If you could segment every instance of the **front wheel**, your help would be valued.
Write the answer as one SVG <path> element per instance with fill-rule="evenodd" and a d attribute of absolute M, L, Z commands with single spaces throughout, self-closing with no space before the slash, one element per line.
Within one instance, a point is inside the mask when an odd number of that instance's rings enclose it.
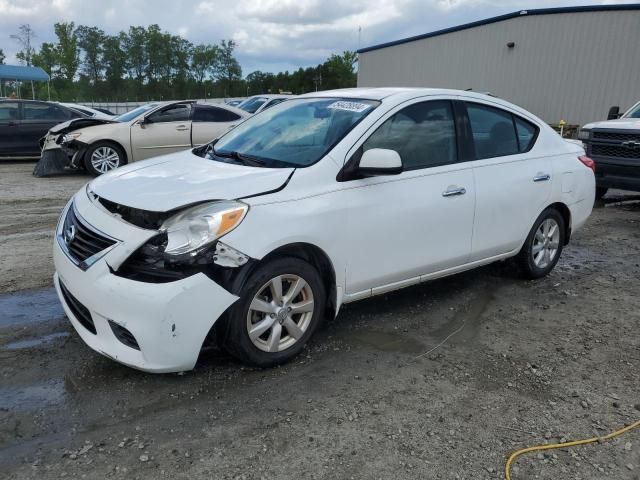
<path fill-rule="evenodd" d="M 535 279 L 545 276 L 554 268 L 560 257 L 565 241 L 565 222 L 563 216 L 555 209 L 551 208 L 546 210 L 538 217 L 531 230 L 518 256 L 518 262 L 526 278 Z"/>
<path fill-rule="evenodd" d="M 326 290 L 321 278 L 316 269 L 305 261 L 295 258 L 279 258 L 265 263 L 252 274 L 243 287 L 240 298 L 232 307 L 228 313 L 224 348 L 241 361 L 259 367 L 269 367 L 284 363 L 299 353 L 322 321 L 325 310 Z"/>
<path fill-rule="evenodd" d="M 87 171 L 95 177 L 115 169 L 127 163 L 125 151 L 119 146 L 110 142 L 98 142 L 89 147 L 85 154 L 84 164 Z"/>

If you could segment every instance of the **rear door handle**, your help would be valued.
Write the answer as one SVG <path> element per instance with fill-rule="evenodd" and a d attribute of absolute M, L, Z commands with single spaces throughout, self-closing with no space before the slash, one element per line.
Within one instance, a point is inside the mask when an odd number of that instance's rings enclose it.
<path fill-rule="evenodd" d="M 538 173 L 533 179 L 534 182 L 540 182 L 547 181 L 551 179 L 551 176 L 548 174 Z"/>
<path fill-rule="evenodd" d="M 466 194 L 466 189 L 462 187 L 449 187 L 447 190 L 442 193 L 442 196 L 445 197 L 455 196 L 462 195 Z"/>
<path fill-rule="evenodd" d="M 188 127 L 185 125 L 178 125 L 177 127 L 176 125 L 176 130 L 179 131 L 184 131 L 188 130 Z"/>

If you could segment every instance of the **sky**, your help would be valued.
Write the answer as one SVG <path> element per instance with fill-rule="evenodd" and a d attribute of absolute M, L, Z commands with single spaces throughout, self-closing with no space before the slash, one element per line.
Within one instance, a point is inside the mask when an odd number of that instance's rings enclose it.
<path fill-rule="evenodd" d="M 237 44 L 236 54 L 245 75 L 256 70 L 275 72 L 317 65 L 325 60 L 329 55 L 428 32 L 519 10 L 549 7 L 622 3 L 637 3 L 637 0 L 575 0 L 571 2 L 556 0 L 239 0 L 232 1 L 210 0 L 0 0 L 0 47 L 7 57 L 6 63 L 14 63 L 18 44 L 9 37 L 23 24 L 29 23 L 36 33 L 35 46 L 46 41 L 54 41 L 53 24 L 62 20 L 98 27 L 111 34 L 128 29 L 129 25 L 159 24 L 162 29 L 182 36 L 193 43 L 217 43 L 222 39 L 233 39 Z"/>

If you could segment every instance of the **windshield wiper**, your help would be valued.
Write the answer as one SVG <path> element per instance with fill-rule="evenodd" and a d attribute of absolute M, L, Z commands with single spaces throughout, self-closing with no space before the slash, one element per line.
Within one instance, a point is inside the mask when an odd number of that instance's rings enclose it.
<path fill-rule="evenodd" d="M 217 151 L 212 147 L 214 155 L 221 157 L 231 158 L 242 164 L 249 166 L 265 166 L 266 164 L 264 161 L 257 157 L 245 154 L 235 151 L 225 152 L 221 152 Z"/>

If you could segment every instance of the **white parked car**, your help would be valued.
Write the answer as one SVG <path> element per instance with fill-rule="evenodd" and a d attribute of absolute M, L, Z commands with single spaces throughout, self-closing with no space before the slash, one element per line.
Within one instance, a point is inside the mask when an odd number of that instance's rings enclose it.
<path fill-rule="evenodd" d="M 296 96 L 293 95 L 276 94 L 266 94 L 262 95 L 256 95 L 248 98 L 237 105 L 237 107 L 253 115 L 258 113 Z"/>
<path fill-rule="evenodd" d="M 82 105 L 71 103 L 66 103 L 60 102 L 59 104 L 72 109 L 81 113 L 88 118 L 94 118 L 98 119 L 109 120 L 113 119 L 116 115 L 108 115 L 103 112 L 93 108 Z"/>
<path fill-rule="evenodd" d="M 247 112 L 224 104 L 201 104 L 194 101 L 175 101 L 148 104 L 108 120 L 96 118 L 81 118 L 62 123 L 50 129 L 44 140 L 41 163 L 45 163 L 62 155 L 66 158 L 68 165 L 75 168 L 83 167 L 90 173 L 97 176 L 131 162 L 186 149 L 206 143 L 221 135 L 250 116 Z"/>
<path fill-rule="evenodd" d="M 580 146 L 566 142 L 541 120 L 508 102 L 476 93 L 451 90 L 366 88 L 319 92 L 292 99 L 242 123 L 215 142 L 199 148 L 130 165 L 95 179 L 72 198 L 61 215 L 54 244 L 55 285 L 67 315 L 84 341 L 95 350 L 119 362 L 153 373 L 193 369 L 205 339 L 213 337 L 240 360 L 259 366 L 276 365 L 297 355 L 325 318 L 336 314 L 343 304 L 515 256 L 527 278 L 539 278 L 552 271 L 573 232 L 589 218 L 594 198 L 594 166 Z"/>

